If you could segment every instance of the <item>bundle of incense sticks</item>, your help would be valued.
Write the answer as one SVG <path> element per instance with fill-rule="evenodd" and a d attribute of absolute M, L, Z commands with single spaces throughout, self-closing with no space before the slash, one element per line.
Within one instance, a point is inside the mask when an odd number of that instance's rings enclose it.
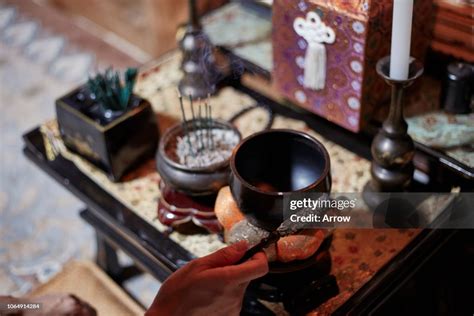
<path fill-rule="evenodd" d="M 182 124 L 184 133 L 183 137 L 187 138 L 188 144 L 191 150 L 192 155 L 195 156 L 204 150 L 214 150 L 214 138 L 213 134 L 214 122 L 212 118 L 212 108 L 210 102 L 210 95 L 208 95 L 207 100 L 205 100 L 203 105 L 200 99 L 198 101 L 198 107 L 197 114 L 194 108 L 194 101 L 191 95 L 189 95 L 189 104 L 191 111 L 191 120 L 187 120 L 184 106 L 183 97 L 178 90 L 178 97 L 179 99 L 182 117 Z M 193 133 L 197 140 L 196 142 L 191 142 L 191 137 L 190 133 Z"/>

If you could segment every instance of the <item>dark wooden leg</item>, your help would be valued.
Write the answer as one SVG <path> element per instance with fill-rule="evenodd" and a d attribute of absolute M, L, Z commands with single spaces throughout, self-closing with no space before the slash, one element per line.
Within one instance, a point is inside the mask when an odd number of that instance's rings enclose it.
<path fill-rule="evenodd" d="M 117 283 L 121 284 L 125 281 L 138 275 L 142 274 L 142 271 L 138 267 L 134 265 L 126 266 L 121 266 L 119 262 L 117 253 L 116 249 L 107 242 L 100 233 L 96 232 L 97 252 L 96 257 L 96 261 L 99 266 Z"/>
<path fill-rule="evenodd" d="M 117 282 L 120 283 L 121 280 L 122 268 L 119 263 L 117 253 L 115 249 L 107 242 L 101 234 L 96 231 L 97 252 L 96 257 L 96 261 L 99 266 L 110 276 Z"/>

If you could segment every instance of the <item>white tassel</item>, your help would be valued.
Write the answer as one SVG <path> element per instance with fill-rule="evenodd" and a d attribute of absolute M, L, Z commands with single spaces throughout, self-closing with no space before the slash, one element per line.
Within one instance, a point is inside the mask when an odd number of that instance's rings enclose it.
<path fill-rule="evenodd" d="M 300 17 L 296 18 L 294 22 L 294 29 L 297 34 L 301 36 L 307 41 L 308 45 L 305 55 L 304 82 L 304 87 L 308 89 L 317 90 L 321 90 L 325 88 L 326 74 L 326 65 L 327 61 L 326 50 L 324 43 L 333 44 L 335 40 L 335 33 L 331 28 L 326 26 L 320 19 L 319 15 L 314 12 L 307 12 L 306 20 Z"/>
<path fill-rule="evenodd" d="M 313 45 L 309 45 L 305 55 L 304 83 L 304 87 L 310 89 L 316 90 L 320 90 L 324 89 L 325 85 L 326 77 L 326 49 L 323 44 L 316 43 L 311 44 Z"/>

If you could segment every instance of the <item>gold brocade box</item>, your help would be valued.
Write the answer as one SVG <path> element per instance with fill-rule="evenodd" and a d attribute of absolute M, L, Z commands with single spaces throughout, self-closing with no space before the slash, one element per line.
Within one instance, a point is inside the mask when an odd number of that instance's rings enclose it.
<path fill-rule="evenodd" d="M 384 0 L 275 0 L 273 7 L 273 33 L 272 37 L 274 66 L 272 78 L 278 91 L 297 104 L 353 132 L 358 132 L 370 118 L 375 106 L 380 106 L 388 96 L 390 90 L 376 74 L 375 67 L 377 61 L 390 53 L 393 2 Z M 431 36 L 433 7 L 432 0 L 415 0 L 414 5 L 411 56 L 423 60 Z"/>

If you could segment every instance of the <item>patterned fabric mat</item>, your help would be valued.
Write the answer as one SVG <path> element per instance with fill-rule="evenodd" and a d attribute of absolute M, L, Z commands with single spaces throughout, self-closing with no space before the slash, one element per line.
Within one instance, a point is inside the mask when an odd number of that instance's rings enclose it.
<path fill-rule="evenodd" d="M 440 111 L 434 111 L 429 113 L 425 113 L 407 119 L 408 126 L 408 131 L 415 140 L 421 143 L 439 150 L 470 167 L 474 169 L 474 113 L 453 115 Z"/>
<path fill-rule="evenodd" d="M 323 304 L 315 313 L 330 313 L 342 304 L 396 254 L 402 250 L 412 239 L 419 230 L 370 230 L 340 229 L 335 231 L 330 251 L 332 259 L 332 273 L 336 276 L 341 293 Z M 127 178 L 131 179 L 120 183 L 112 183 L 104 173 L 80 157 L 68 151 L 60 139 L 56 121 L 50 121 L 41 126 L 49 158 L 53 159 L 57 153 L 74 162 L 80 170 L 117 199 L 162 232 L 168 229 L 157 220 L 157 202 L 160 195 L 158 184 L 160 177 L 154 167 L 154 161 L 149 161 Z M 172 121 L 179 119 L 180 110 L 176 91 L 176 87 L 181 75 L 179 70 L 180 56 L 177 52 L 164 57 L 150 68 L 142 70 L 136 88 L 136 93 L 150 101 L 155 111 L 159 113 L 160 128 Z M 370 177 L 370 162 L 327 140 L 307 127 L 304 122 L 276 115 L 272 128 L 286 128 L 304 131 L 319 139 L 327 149 L 331 158 L 331 168 L 334 192 L 361 192 L 364 185 Z M 249 105 L 255 104 L 255 100 L 232 88 L 228 87 L 221 90 L 218 94 L 210 99 L 215 117 L 226 119 Z M 174 231 L 169 237 L 196 256 L 204 256 L 224 246 L 217 235 L 184 235 Z M 267 120 L 267 113 L 263 110 L 257 109 L 249 112 L 235 122 L 244 137 L 263 128 Z"/>

